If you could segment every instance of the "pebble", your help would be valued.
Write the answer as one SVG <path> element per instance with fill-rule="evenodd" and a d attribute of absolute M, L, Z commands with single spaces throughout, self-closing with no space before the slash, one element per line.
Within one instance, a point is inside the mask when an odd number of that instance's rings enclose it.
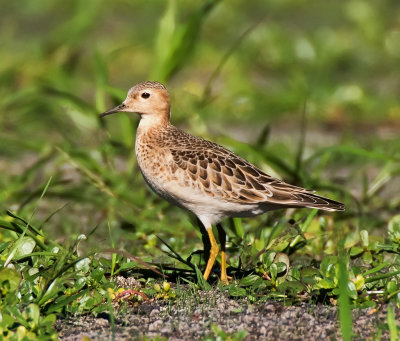
<path fill-rule="evenodd" d="M 116 320 L 116 325 L 113 331 L 107 319 L 90 316 L 73 317 L 69 320 L 57 321 L 56 326 L 60 333 L 60 341 L 80 341 L 84 335 L 88 335 L 92 340 L 130 340 L 133 335 L 139 339 L 145 336 L 151 339 L 160 336 L 173 341 L 203 339 L 208 336 L 216 338 L 210 326 L 216 325 L 228 335 L 234 336 L 238 332 L 244 330 L 248 333 L 245 340 L 271 340 L 276 339 L 293 340 L 310 340 L 341 339 L 340 328 L 337 319 L 337 308 L 332 306 L 303 304 L 296 306 L 285 307 L 281 303 L 273 301 L 251 305 L 244 299 L 230 299 L 226 293 L 222 293 L 217 290 L 210 292 L 199 292 L 193 295 L 186 296 L 184 301 L 169 302 L 167 306 L 161 301 L 144 302 L 141 306 L 126 310 Z M 353 326 L 354 340 L 372 339 L 377 333 L 379 327 L 386 324 L 386 306 L 374 314 L 368 314 L 368 309 L 353 310 Z M 390 339 L 389 330 L 381 328 L 382 332 L 382 339 Z M 400 310 L 394 307 L 397 321 L 400 317 Z"/>

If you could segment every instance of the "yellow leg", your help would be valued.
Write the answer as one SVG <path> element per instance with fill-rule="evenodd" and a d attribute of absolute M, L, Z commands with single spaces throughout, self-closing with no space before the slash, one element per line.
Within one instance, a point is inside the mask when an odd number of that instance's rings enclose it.
<path fill-rule="evenodd" d="M 228 278 L 226 270 L 226 233 L 223 228 L 219 223 L 217 226 L 220 244 L 221 244 L 221 275 L 220 279 L 223 284 L 228 284 Z"/>
<path fill-rule="evenodd" d="M 220 279 L 223 284 L 228 284 L 228 278 L 226 270 L 226 253 L 225 251 L 221 251 L 221 275 Z"/>
<path fill-rule="evenodd" d="M 208 229 L 207 227 L 207 231 L 211 246 L 210 251 L 210 253 L 206 268 L 203 275 L 205 280 L 207 280 L 209 276 L 215 262 L 217 256 L 219 252 L 219 248 L 217 244 L 211 228 L 210 226 Z"/>

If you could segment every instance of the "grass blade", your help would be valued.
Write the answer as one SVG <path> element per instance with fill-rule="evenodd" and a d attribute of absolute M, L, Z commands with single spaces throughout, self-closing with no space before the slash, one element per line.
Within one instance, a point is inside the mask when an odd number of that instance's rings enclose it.
<path fill-rule="evenodd" d="M 339 243 L 339 297 L 338 301 L 339 309 L 339 319 L 340 327 L 342 335 L 344 341 L 350 341 L 352 338 L 352 320 L 350 304 L 350 298 L 348 292 L 348 284 L 349 280 L 346 265 L 346 261 L 344 253 L 344 242 L 342 239 Z"/>
<path fill-rule="evenodd" d="M 168 4 L 167 10 L 163 18 L 160 23 L 156 47 L 157 52 L 154 64 L 154 70 L 151 75 L 151 79 L 157 79 L 162 82 L 166 81 L 175 73 L 181 69 L 188 60 L 195 48 L 201 28 L 206 18 L 211 11 L 221 0 L 208 0 L 198 10 L 193 13 L 185 23 L 181 25 L 177 25 L 175 20 L 176 12 L 175 0 L 170 0 Z"/>
<path fill-rule="evenodd" d="M 387 312 L 387 321 L 390 333 L 390 339 L 391 341 L 395 341 L 398 340 L 397 333 L 396 319 L 395 316 L 393 309 L 391 305 L 388 305 Z"/>

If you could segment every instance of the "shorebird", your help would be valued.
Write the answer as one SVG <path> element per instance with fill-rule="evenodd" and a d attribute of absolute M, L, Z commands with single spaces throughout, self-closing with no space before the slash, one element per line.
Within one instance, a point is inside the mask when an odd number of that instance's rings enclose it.
<path fill-rule="evenodd" d="M 249 162 L 220 145 L 189 134 L 170 124 L 170 98 L 166 87 L 158 82 L 148 81 L 136 85 L 130 89 L 123 103 L 101 114 L 101 117 L 119 112 L 139 113 L 140 119 L 136 135 L 135 150 L 138 164 L 145 181 L 154 192 L 170 202 L 195 214 L 206 229 L 211 247 L 209 256 L 203 276 L 207 280 L 220 251 L 212 230 L 212 225 L 217 225 L 221 251 L 221 281 L 226 283 L 228 279 L 226 268 L 226 254 L 225 250 L 226 234 L 219 222 L 229 217 L 251 217 L 273 210 L 283 208 L 311 208 L 329 211 L 344 211 L 344 204 L 317 195 L 313 192 L 284 182 L 269 175 Z"/>

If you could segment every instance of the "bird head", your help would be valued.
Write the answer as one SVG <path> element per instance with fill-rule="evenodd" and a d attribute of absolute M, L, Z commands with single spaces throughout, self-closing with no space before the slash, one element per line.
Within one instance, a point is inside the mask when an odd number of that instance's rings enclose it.
<path fill-rule="evenodd" d="M 170 112 L 170 100 L 168 92 L 164 85 L 158 82 L 148 81 L 136 85 L 129 90 L 126 99 L 119 105 L 102 113 L 99 117 L 104 117 L 104 116 L 119 112 L 130 112 L 139 114 L 142 117 L 154 121 L 160 121 L 169 120 Z"/>

